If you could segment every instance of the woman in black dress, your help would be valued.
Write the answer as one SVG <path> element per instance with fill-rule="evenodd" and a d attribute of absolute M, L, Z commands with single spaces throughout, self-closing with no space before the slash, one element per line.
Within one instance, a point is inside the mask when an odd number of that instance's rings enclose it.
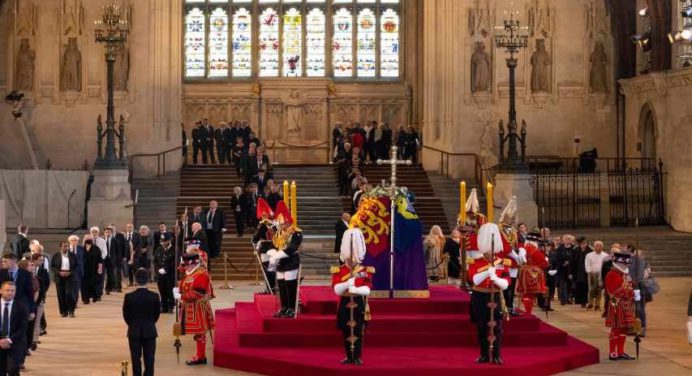
<path fill-rule="evenodd" d="M 81 290 L 82 300 L 84 304 L 89 304 L 92 299 L 95 303 L 97 300 L 97 291 L 99 279 L 99 276 L 103 271 L 101 251 L 98 247 L 93 244 L 93 240 L 89 238 L 85 240 L 84 245 L 85 250 L 84 257 L 84 269 L 81 286 Z"/>

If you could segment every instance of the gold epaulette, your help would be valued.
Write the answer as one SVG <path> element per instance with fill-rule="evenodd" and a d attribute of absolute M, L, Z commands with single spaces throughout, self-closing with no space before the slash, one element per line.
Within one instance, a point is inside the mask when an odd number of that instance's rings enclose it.
<path fill-rule="evenodd" d="M 339 273 L 340 269 L 340 267 L 338 266 L 331 266 L 330 269 L 330 274 L 335 274 Z"/>
<path fill-rule="evenodd" d="M 504 266 L 510 266 L 512 265 L 512 261 L 509 259 L 505 259 L 507 258 L 503 259 L 502 258 L 502 262 Z"/>
<path fill-rule="evenodd" d="M 371 266 L 369 266 L 366 268 L 366 272 L 371 274 L 375 274 L 375 268 Z"/>
<path fill-rule="evenodd" d="M 472 257 L 467 257 L 466 260 L 466 264 L 469 265 L 473 264 L 475 263 L 475 259 L 471 258 Z"/>

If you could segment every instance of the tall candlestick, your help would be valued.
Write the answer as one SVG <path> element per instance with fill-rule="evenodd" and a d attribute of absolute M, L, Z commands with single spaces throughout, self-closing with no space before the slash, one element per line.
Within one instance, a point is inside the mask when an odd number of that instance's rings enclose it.
<path fill-rule="evenodd" d="M 286 205 L 286 206 L 290 208 L 290 196 L 289 185 L 288 181 L 284 181 L 283 184 L 283 200 Z"/>
<path fill-rule="evenodd" d="M 297 225 L 297 187 L 295 182 L 294 180 L 291 184 L 291 214 L 293 218 L 293 221 L 294 225 Z"/>
<path fill-rule="evenodd" d="M 465 210 L 466 202 L 466 185 L 465 181 L 461 181 L 463 182 L 460 182 L 460 209 L 459 207 L 460 224 L 462 225 L 465 223 L 466 219 L 466 208 Z"/>
<path fill-rule="evenodd" d="M 493 189 L 493 185 L 489 182 L 488 181 L 486 190 L 487 212 L 487 218 L 490 223 L 494 222 L 494 208 Z"/>

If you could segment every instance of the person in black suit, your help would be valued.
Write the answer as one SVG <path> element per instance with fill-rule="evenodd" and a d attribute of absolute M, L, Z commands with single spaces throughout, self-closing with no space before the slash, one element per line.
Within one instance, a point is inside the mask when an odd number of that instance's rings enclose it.
<path fill-rule="evenodd" d="M 153 239 L 154 245 L 154 249 L 156 249 L 160 246 L 161 240 L 165 235 L 166 234 L 172 236 L 173 234 L 171 231 L 167 230 L 167 227 L 165 223 L 162 222 L 158 224 L 158 230 L 154 232 Z"/>
<path fill-rule="evenodd" d="M 114 223 L 109 225 L 111 231 L 115 249 L 112 262 L 113 263 L 115 291 L 118 292 L 122 292 L 122 280 L 124 263 L 123 260 L 129 252 L 129 246 L 125 238 L 124 234 L 117 232 L 117 228 Z"/>
<path fill-rule="evenodd" d="M 73 276 L 78 266 L 75 254 L 69 251 L 69 247 L 67 242 L 60 242 L 60 252 L 54 255 L 51 261 L 51 267 L 55 280 L 59 309 L 60 313 L 62 317 L 74 317 L 75 299 L 72 292 Z"/>
<path fill-rule="evenodd" d="M 256 228 L 258 221 L 255 214 L 257 209 L 257 204 L 259 197 L 257 185 L 252 183 L 247 186 L 245 195 L 247 204 L 245 211 L 247 214 L 245 217 L 247 227 L 253 229 L 252 232 Z"/>
<path fill-rule="evenodd" d="M 41 327 L 40 323 L 44 317 L 44 309 L 46 297 L 50 284 L 50 276 L 47 269 L 44 266 L 44 255 L 39 253 L 35 253 L 31 255 L 31 262 L 33 265 L 35 276 L 39 283 L 38 285 L 39 289 L 35 301 L 37 309 L 35 320 L 34 330 L 33 333 L 29 333 L 28 338 L 31 338 L 31 351 L 36 350 L 38 344 L 38 340 L 41 332 Z"/>
<path fill-rule="evenodd" d="M 202 210 L 202 206 L 196 206 L 195 208 L 194 206 L 192 213 L 189 213 L 189 220 L 190 230 L 192 225 L 192 224 L 196 222 L 199 223 L 205 228 L 205 222 L 206 218 Z"/>
<path fill-rule="evenodd" d="M 228 126 L 225 127 L 222 132 L 222 136 L 224 141 L 224 145 L 225 159 L 228 164 L 232 164 L 232 150 L 237 134 L 237 129 L 233 126 L 231 122 L 229 122 Z"/>
<path fill-rule="evenodd" d="M 135 264 L 136 260 L 134 256 L 140 254 L 142 245 L 140 236 L 138 232 L 135 232 L 133 224 L 129 223 L 125 225 L 124 241 L 125 239 L 125 251 L 123 254 L 123 262 L 124 266 L 127 270 L 127 274 L 129 281 L 129 286 L 134 286 L 134 272 L 136 268 Z"/>
<path fill-rule="evenodd" d="M 209 258 L 215 258 L 219 256 L 220 252 L 223 234 L 226 230 L 225 215 L 222 209 L 218 207 L 218 202 L 215 200 L 211 200 L 209 209 L 205 212 L 206 224 L 206 233 L 208 240 L 208 252 Z"/>
<path fill-rule="evenodd" d="M 107 296 L 111 292 L 115 292 L 119 286 L 119 278 L 116 282 L 115 264 L 115 260 L 120 259 L 119 252 L 119 247 L 113 235 L 113 231 L 111 227 L 106 227 L 104 230 L 104 238 L 106 246 L 106 257 L 102 263 L 102 272 L 105 276 L 106 280 L 105 287 Z"/>
<path fill-rule="evenodd" d="M 1 297 L 0 302 L 0 375 L 20 376 L 19 371 L 26 353 L 26 333 L 28 325 L 29 313 L 26 307 L 19 301 L 15 299 L 16 291 L 15 284 L 11 281 L 5 281 L 1 283 L 0 293 Z"/>
<path fill-rule="evenodd" d="M 334 249 L 334 253 L 340 253 L 342 240 L 344 232 L 348 229 L 349 225 L 350 217 L 351 217 L 349 213 L 343 212 L 340 219 L 336 222 L 335 227 L 335 233 L 336 235 Z"/>
<path fill-rule="evenodd" d="M 238 186 L 234 188 L 234 193 L 231 198 L 230 203 L 230 207 L 233 212 L 235 220 L 236 228 L 238 237 L 242 237 L 244 233 L 245 223 L 245 219 L 247 204 L 247 198 L 243 192 L 241 187 Z"/>
<path fill-rule="evenodd" d="M 206 163 L 206 154 L 202 146 L 203 142 L 202 140 L 202 136 L 200 128 L 200 124 L 199 123 L 192 129 L 191 133 L 193 150 L 193 163 L 196 164 L 198 163 L 198 156 L 201 150 L 202 154 L 203 163 L 207 164 Z"/>
<path fill-rule="evenodd" d="M 201 249 L 207 251 L 208 249 L 208 240 L 207 235 L 202 227 L 203 226 L 199 223 L 197 222 L 192 225 L 192 233 L 190 239 L 193 239 L 199 241 Z"/>
<path fill-rule="evenodd" d="M 17 227 L 18 233 L 14 236 L 10 245 L 13 252 L 19 259 L 26 253 L 30 252 L 28 236 L 28 225 L 21 225 Z"/>
<path fill-rule="evenodd" d="M 188 149 L 188 144 L 187 135 L 185 129 L 184 123 L 181 122 L 180 127 L 181 125 L 181 138 L 182 142 L 181 144 L 182 148 L 182 152 L 183 166 L 187 165 Z"/>
<path fill-rule="evenodd" d="M 202 125 L 203 132 L 202 134 L 204 138 L 203 149 L 205 154 L 208 155 L 211 164 L 216 164 L 214 152 L 214 127 L 210 124 L 208 119 L 204 118 Z M 204 163 L 207 164 L 206 160 Z"/>
<path fill-rule="evenodd" d="M 92 239 L 87 238 L 84 243 L 84 257 L 82 267 L 82 273 L 81 294 L 83 304 L 89 304 L 91 300 L 96 303 L 99 299 L 97 292 L 99 288 L 99 278 L 103 273 L 105 260 L 102 259 L 100 249 L 94 245 Z"/>
<path fill-rule="evenodd" d="M 224 129 L 227 128 L 227 124 L 225 122 L 221 122 L 218 128 L 216 128 L 214 132 L 214 136 L 218 158 L 219 164 L 225 164 L 226 150 L 226 143 L 223 135 L 224 133 Z"/>
<path fill-rule="evenodd" d="M 154 370 L 157 332 L 156 325 L 161 311 L 159 295 L 153 292 L 148 290 L 147 285 L 149 281 L 149 274 L 146 269 L 140 268 L 135 272 L 135 279 L 137 283 L 137 290 L 126 294 L 123 303 L 123 318 L 128 326 L 127 334 L 130 350 L 133 376 L 154 376 Z M 144 361 L 144 373 L 142 373 L 142 357 Z"/>
<path fill-rule="evenodd" d="M 257 175 L 252 178 L 251 182 L 256 184 L 259 192 L 262 192 L 267 184 L 268 180 L 269 180 L 265 170 L 264 168 L 259 170 Z"/>
<path fill-rule="evenodd" d="M 26 270 L 18 268 L 18 259 L 13 253 L 7 253 L 2 256 L 2 270 L 0 270 L 0 283 L 7 281 L 13 281 L 16 287 L 16 300 L 20 301 L 28 310 L 31 315 L 35 317 L 36 307 L 34 299 L 33 276 Z"/>

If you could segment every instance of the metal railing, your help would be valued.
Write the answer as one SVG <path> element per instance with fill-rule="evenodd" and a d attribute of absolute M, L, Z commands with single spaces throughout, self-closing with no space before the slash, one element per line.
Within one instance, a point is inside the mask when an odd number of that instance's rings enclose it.
<path fill-rule="evenodd" d="M 531 172 L 538 173 L 588 173 L 628 171 L 632 170 L 650 172 L 654 171 L 658 168 L 658 164 L 654 158 L 582 158 L 568 157 L 546 156 L 527 156 L 525 160 Z"/>
<path fill-rule="evenodd" d="M 485 192 L 485 187 L 488 182 L 493 183 L 493 167 L 489 168 L 484 168 L 479 156 L 474 153 L 454 153 L 440 149 L 424 145 L 422 145 L 423 149 L 432 151 L 440 154 L 439 173 L 446 177 L 451 178 L 450 166 L 450 159 L 453 157 L 473 159 L 474 171 L 474 179 L 479 184 L 481 191 Z"/>
<path fill-rule="evenodd" d="M 163 176 L 166 172 L 166 163 L 167 155 L 174 152 L 183 150 L 183 146 L 182 145 L 157 153 L 143 153 L 131 155 L 129 158 L 128 170 L 129 174 L 129 182 L 132 183 L 135 178 L 134 162 L 138 159 L 148 158 L 152 158 L 156 157 L 157 161 L 157 172 L 156 176 Z M 185 156 L 181 157 L 185 159 Z"/>

